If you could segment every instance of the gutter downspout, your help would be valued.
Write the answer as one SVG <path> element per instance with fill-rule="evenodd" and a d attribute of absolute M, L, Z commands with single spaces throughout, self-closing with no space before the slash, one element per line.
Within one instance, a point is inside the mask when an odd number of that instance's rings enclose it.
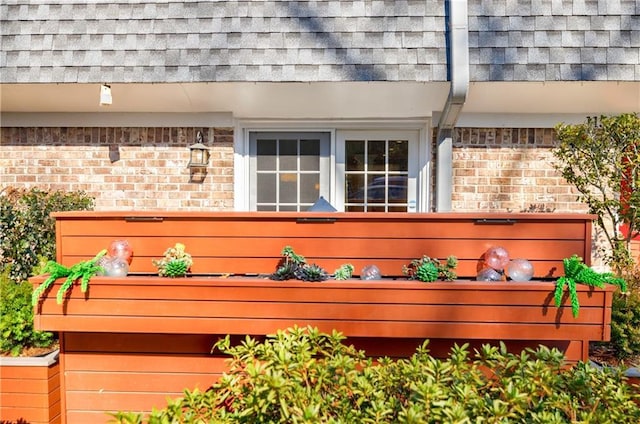
<path fill-rule="evenodd" d="M 451 82 L 449 94 L 438 123 L 436 154 L 436 190 L 435 194 L 436 212 L 452 211 L 452 164 L 453 160 L 452 149 L 452 136 L 455 125 L 461 110 L 465 102 L 469 87 L 469 56 L 467 0 L 448 0 L 448 18 L 447 23 L 449 51 L 449 70 Z"/>

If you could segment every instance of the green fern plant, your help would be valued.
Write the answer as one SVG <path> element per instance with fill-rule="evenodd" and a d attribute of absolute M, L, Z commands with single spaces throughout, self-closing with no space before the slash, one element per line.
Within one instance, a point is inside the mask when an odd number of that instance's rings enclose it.
<path fill-rule="evenodd" d="M 49 273 L 49 277 L 44 281 L 33 291 L 32 298 L 32 305 L 37 305 L 39 298 L 53 283 L 56 279 L 66 277 L 58 291 L 56 297 L 57 304 L 62 304 L 65 293 L 69 291 L 74 282 L 80 279 L 81 289 L 83 293 L 87 291 L 90 278 L 105 270 L 97 263 L 107 252 L 106 248 L 100 252 L 91 260 L 80 262 L 68 268 L 54 261 L 48 261 L 42 270 L 43 273 Z"/>
<path fill-rule="evenodd" d="M 452 281 L 456 279 L 458 274 L 454 273 L 458 263 L 456 256 L 449 256 L 443 265 L 438 259 L 428 257 L 426 255 L 421 258 L 413 260 L 410 264 L 403 267 L 403 274 L 408 278 L 412 280 L 417 280 L 425 282 L 433 282 L 439 279 L 446 281 Z"/>
<path fill-rule="evenodd" d="M 583 263 L 583 259 L 577 255 L 575 253 L 572 257 L 563 259 L 564 276 L 557 278 L 554 294 L 554 299 L 556 307 L 561 307 L 564 292 L 564 288 L 567 287 L 569 297 L 572 309 L 572 313 L 574 317 L 578 316 L 580 307 L 576 287 L 577 284 L 584 284 L 589 286 L 602 288 L 606 284 L 611 284 L 619 287 L 622 292 L 627 292 L 627 285 L 625 280 L 620 278 L 615 277 L 612 273 L 598 273 Z"/>

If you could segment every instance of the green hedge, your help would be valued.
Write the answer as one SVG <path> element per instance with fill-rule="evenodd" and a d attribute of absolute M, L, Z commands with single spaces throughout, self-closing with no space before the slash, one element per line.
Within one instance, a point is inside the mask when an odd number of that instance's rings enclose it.
<path fill-rule="evenodd" d="M 49 214 L 55 211 L 84 210 L 93 208 L 94 200 L 83 192 L 46 191 L 38 188 L 20 189 L 7 187 L 0 190 L 0 268 L 0 352 L 15 355 L 23 353 L 23 348 L 48 347 L 56 340 L 52 333 L 35 331 L 33 327 L 33 308 L 31 302 L 32 287 L 27 281 L 47 259 L 55 259 L 55 221 Z"/>
<path fill-rule="evenodd" d="M 33 268 L 37 266 L 42 259 L 55 259 L 55 219 L 50 216 L 50 212 L 59 211 L 84 210 L 92 209 L 94 205 L 94 200 L 82 191 L 69 192 L 59 191 L 48 191 L 37 188 L 25 189 L 17 189 L 8 187 L 0 190 L 0 232 L 3 236 L 0 240 L 0 273 L 9 270 L 9 277 L 16 282 L 23 282 L 31 276 Z"/>
<path fill-rule="evenodd" d="M 323 334 L 312 328 L 293 328 L 268 337 L 263 343 L 247 337 L 239 346 L 231 346 L 228 337 L 216 344 L 215 349 L 231 356 L 230 371 L 207 391 L 185 391 L 185 397 L 170 402 L 165 409 L 155 411 L 146 417 L 138 413 L 117 413 L 112 415 L 117 423 L 350 423 L 623 423 L 640 422 L 639 398 L 617 371 L 596 369 L 582 362 L 567 370 L 562 353 L 543 347 L 516 355 L 507 352 L 505 346 L 485 346 L 472 354 L 466 345 L 453 347 L 447 359 L 436 359 L 429 354 L 427 341 L 410 358 L 397 360 L 384 358 L 374 362 L 362 352 L 343 343 L 344 339 L 339 333 Z"/>
<path fill-rule="evenodd" d="M 0 273 L 0 352 L 16 356 L 21 354 L 24 348 L 31 347 L 50 347 L 55 340 L 53 333 L 33 330 L 33 310 L 31 299 L 33 288 L 29 283 L 16 283 L 8 277 L 8 272 Z"/>

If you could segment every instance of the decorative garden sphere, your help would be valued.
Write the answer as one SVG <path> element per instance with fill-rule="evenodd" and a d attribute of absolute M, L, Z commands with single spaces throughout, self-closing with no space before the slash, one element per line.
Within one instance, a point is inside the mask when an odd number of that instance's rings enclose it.
<path fill-rule="evenodd" d="M 102 265 L 104 269 L 104 275 L 110 277 L 126 277 L 129 271 L 129 267 L 128 263 L 125 259 L 117 257 L 113 257 Z"/>
<path fill-rule="evenodd" d="M 380 271 L 376 265 L 368 265 L 363 268 L 360 276 L 362 280 L 380 280 L 381 276 Z"/>
<path fill-rule="evenodd" d="M 115 258 L 121 258 L 127 261 L 128 264 L 130 264 L 132 260 L 132 256 L 133 252 L 132 248 L 127 240 L 113 240 L 108 249 L 108 256 Z"/>
<path fill-rule="evenodd" d="M 506 249 L 502 247 L 496 246 L 488 249 L 485 253 L 485 263 L 490 267 L 497 271 L 501 271 L 508 265 L 509 261 L 509 255 Z"/>
<path fill-rule="evenodd" d="M 533 266 L 527 259 L 518 258 L 510 261 L 507 267 L 507 274 L 511 280 L 516 281 L 529 281 L 533 276 L 534 271 Z"/>
<path fill-rule="evenodd" d="M 502 274 L 494 269 L 489 267 L 488 267 L 479 271 L 477 274 L 476 280 L 479 281 L 501 281 L 502 279 Z"/>

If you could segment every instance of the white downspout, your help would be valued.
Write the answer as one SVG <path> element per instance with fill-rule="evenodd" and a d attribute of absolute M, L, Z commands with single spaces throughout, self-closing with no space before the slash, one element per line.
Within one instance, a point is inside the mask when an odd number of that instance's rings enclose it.
<path fill-rule="evenodd" d="M 441 212 L 451 211 L 452 207 L 452 133 L 460 112 L 465 102 L 469 87 L 469 57 L 467 0 L 448 0 L 448 18 L 447 22 L 449 50 L 449 69 L 451 82 L 449 94 L 438 123 L 436 154 L 436 188 L 435 195 L 436 211 Z"/>

